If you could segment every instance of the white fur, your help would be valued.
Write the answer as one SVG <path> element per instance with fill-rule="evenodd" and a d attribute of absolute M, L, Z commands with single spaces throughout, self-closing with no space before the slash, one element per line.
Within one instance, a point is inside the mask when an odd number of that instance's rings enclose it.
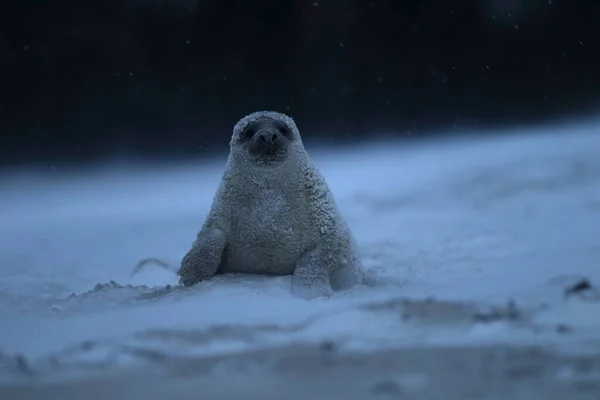
<path fill-rule="evenodd" d="M 251 114 L 240 120 L 234 128 L 225 172 L 208 216 L 191 248 L 183 259 L 178 273 L 182 284 L 189 286 L 223 272 L 237 272 L 282 275 L 292 275 L 292 291 L 298 296 L 308 298 L 331 295 L 336 290 L 348 287 L 360 281 L 362 276 L 360 262 L 355 241 L 347 224 L 342 217 L 326 182 L 306 152 L 296 125 L 291 118 L 283 114 L 265 111 Z M 288 153 L 285 159 L 275 166 L 260 166 L 253 162 L 244 145 L 239 142 L 240 133 L 251 123 L 265 117 L 285 123 L 293 132 L 293 140 L 288 143 Z"/>

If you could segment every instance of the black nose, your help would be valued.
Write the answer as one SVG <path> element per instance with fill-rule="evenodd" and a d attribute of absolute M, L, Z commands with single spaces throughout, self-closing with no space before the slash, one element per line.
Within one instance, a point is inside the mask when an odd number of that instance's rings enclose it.
<path fill-rule="evenodd" d="M 259 135 L 259 138 L 262 142 L 272 144 L 277 142 L 278 141 L 278 137 L 276 133 L 265 132 L 261 132 Z"/>

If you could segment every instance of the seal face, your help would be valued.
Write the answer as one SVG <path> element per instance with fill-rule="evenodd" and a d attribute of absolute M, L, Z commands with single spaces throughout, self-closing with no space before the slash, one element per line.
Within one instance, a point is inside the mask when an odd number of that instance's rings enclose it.
<path fill-rule="evenodd" d="M 286 159 L 289 151 L 289 142 L 293 141 L 294 139 L 291 129 L 283 122 L 267 117 L 260 117 L 247 125 L 241 132 L 239 136 L 238 144 L 245 146 L 252 162 L 258 165 L 265 166 L 276 164 Z"/>

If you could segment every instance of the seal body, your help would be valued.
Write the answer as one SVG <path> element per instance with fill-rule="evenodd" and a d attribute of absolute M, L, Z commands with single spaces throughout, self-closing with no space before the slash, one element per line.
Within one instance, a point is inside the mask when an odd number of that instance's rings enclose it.
<path fill-rule="evenodd" d="M 188 286 L 210 278 L 217 273 L 236 272 L 281 275 L 292 275 L 292 289 L 295 295 L 306 298 L 331 295 L 334 291 L 351 286 L 361 280 L 362 275 L 357 246 L 350 230 L 337 207 L 328 185 L 307 154 L 294 121 L 286 115 L 274 112 L 265 111 L 251 114 L 241 119 L 234 128 L 225 172 L 209 213 L 191 248 L 183 258 L 178 274 L 183 285 Z"/>

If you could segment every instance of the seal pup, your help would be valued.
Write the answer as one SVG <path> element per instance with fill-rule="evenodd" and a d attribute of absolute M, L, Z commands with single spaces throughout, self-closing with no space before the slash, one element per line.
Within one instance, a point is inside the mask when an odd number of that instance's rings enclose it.
<path fill-rule="evenodd" d="M 292 118 L 284 114 L 271 111 L 259 111 L 246 116 L 236 123 L 230 142 L 230 150 L 222 180 L 214 197 L 210 211 L 191 248 L 183 258 L 178 273 L 181 285 L 190 286 L 220 273 L 234 272 L 279 275 L 292 275 L 292 293 L 305 299 L 332 295 L 335 291 L 350 287 L 361 280 L 362 272 L 356 243 L 348 225 L 339 211 L 332 194 L 324 178 L 315 166 L 304 148 L 298 128 Z"/>

